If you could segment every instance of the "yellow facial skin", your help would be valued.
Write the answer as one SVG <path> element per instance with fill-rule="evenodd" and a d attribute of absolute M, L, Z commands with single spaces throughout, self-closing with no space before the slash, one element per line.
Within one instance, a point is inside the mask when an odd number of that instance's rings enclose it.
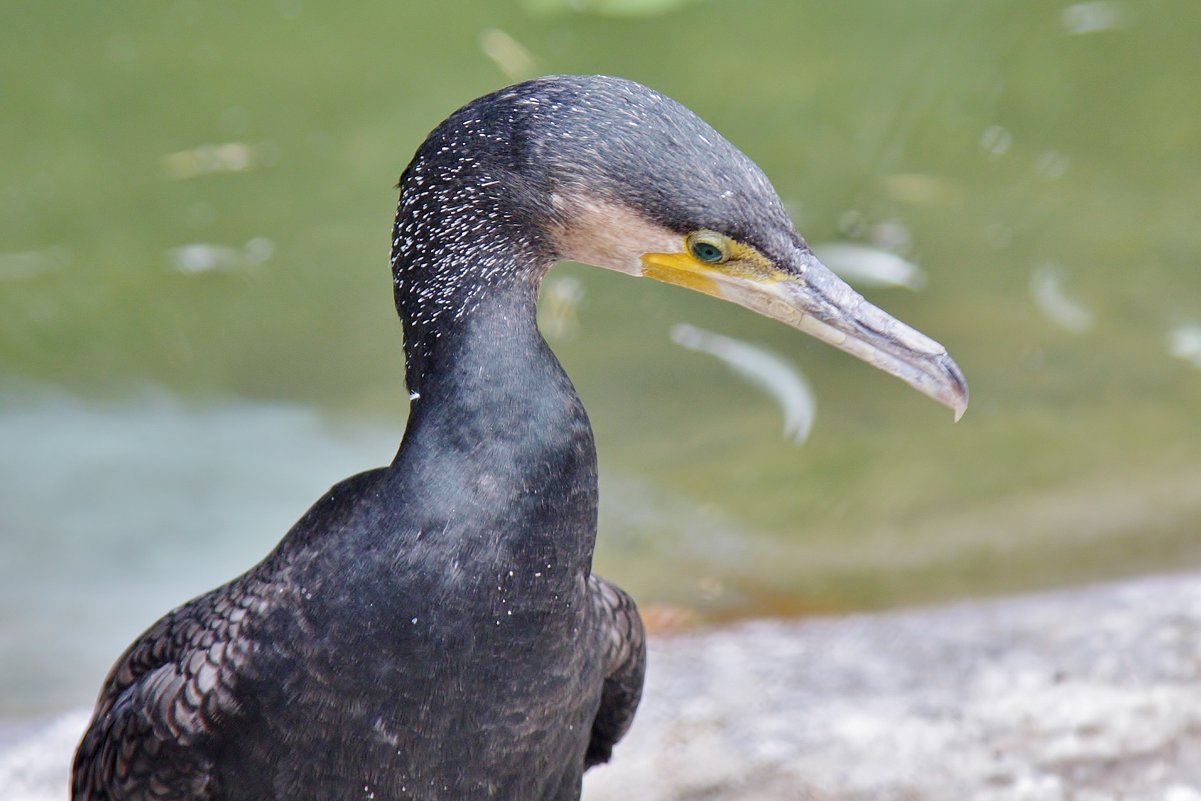
<path fill-rule="evenodd" d="M 700 230 L 688 234 L 678 252 L 643 252 L 640 257 L 641 275 L 725 299 L 791 326 L 903 380 L 926 395 L 950 407 L 958 418 L 967 407 L 968 393 L 965 378 L 941 345 L 869 303 L 800 245 L 791 256 L 790 273 L 778 268 L 758 250 L 714 231 Z"/>
<path fill-rule="evenodd" d="M 768 259 L 751 246 L 738 242 L 713 231 L 702 230 L 691 233 L 685 237 L 681 251 L 672 253 L 646 253 L 642 255 L 642 275 L 653 279 L 681 286 L 716 297 L 724 297 L 720 287 L 721 278 L 741 279 L 759 283 L 770 283 L 786 279 L 786 275 L 775 268 Z M 694 254 L 693 249 L 698 243 L 715 248 L 722 254 L 719 261 L 704 261 Z"/>

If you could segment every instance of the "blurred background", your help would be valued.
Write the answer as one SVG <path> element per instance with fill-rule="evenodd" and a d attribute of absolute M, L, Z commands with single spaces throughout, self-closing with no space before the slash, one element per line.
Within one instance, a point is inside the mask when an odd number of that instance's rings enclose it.
<path fill-rule="evenodd" d="M 543 288 L 542 325 L 584 400 L 595 427 L 603 477 L 598 570 L 634 593 L 657 630 L 710 624 L 747 616 L 824 614 L 1029 590 L 1201 566 L 1201 47 L 1201 6 L 1190 0 L 1035 2 L 715 0 L 562 0 L 332 3 L 313 0 L 117 2 L 0 6 L 0 726 L 13 727 L 90 705 L 105 671 L 131 639 L 169 608 L 253 565 L 333 481 L 392 459 L 408 408 L 387 258 L 397 177 L 427 132 L 460 104 L 515 80 L 553 72 L 605 72 L 641 80 L 691 107 L 764 167 L 817 252 L 876 303 L 945 344 L 969 377 L 973 403 L 962 422 L 896 381 L 789 328 L 703 296 L 574 265 L 559 266 Z"/>

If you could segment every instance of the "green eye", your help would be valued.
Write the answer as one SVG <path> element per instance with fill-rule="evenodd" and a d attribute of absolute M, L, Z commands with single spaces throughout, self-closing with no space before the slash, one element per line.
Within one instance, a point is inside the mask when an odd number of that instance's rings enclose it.
<path fill-rule="evenodd" d="M 716 234 L 706 232 L 703 238 L 697 237 L 691 238 L 689 248 L 692 255 L 701 262 L 712 264 L 717 264 L 725 261 L 728 257 L 724 244 Z"/>
<path fill-rule="evenodd" d="M 720 249 L 716 246 L 710 243 L 704 242 L 697 242 L 692 247 L 692 253 L 700 260 L 709 263 L 716 263 L 722 260 L 723 255 Z"/>

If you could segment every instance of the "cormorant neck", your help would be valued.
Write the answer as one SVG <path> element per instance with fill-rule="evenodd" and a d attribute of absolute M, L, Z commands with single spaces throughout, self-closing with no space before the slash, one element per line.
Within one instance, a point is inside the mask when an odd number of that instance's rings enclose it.
<path fill-rule="evenodd" d="M 405 331 L 410 411 L 406 443 L 416 435 L 436 434 L 441 449 L 473 452 L 504 446 L 514 451 L 544 451 L 569 444 L 563 440 L 587 435 L 587 448 L 593 447 L 586 417 L 573 386 L 536 326 L 537 276 L 526 271 L 512 280 L 491 284 L 467 306 L 424 325 L 406 318 Z"/>
<path fill-rule="evenodd" d="M 402 176 L 392 252 L 396 306 L 404 327 L 407 383 L 412 397 L 410 417 L 392 472 L 410 506 L 421 510 L 425 535 L 454 541 L 448 553 L 474 552 L 477 566 L 503 562 L 541 564 L 540 579 L 547 580 L 546 564 L 566 582 L 589 570 L 596 525 L 596 462 L 591 428 L 575 390 L 538 331 L 535 315 L 537 286 L 558 255 L 548 231 L 554 211 L 545 185 L 524 158 L 518 130 L 507 115 L 467 106 L 430 134 Z"/>
<path fill-rule="evenodd" d="M 411 393 L 411 426 L 433 412 L 440 416 L 470 414 L 483 425 L 538 400 L 544 391 L 575 394 L 569 382 L 536 326 L 537 276 L 524 275 L 515 280 L 492 284 L 456 309 L 429 319 L 405 316 L 406 383 Z M 472 425 L 472 420 L 460 421 Z"/>
<path fill-rule="evenodd" d="M 519 550 L 564 578 L 589 571 L 596 527 L 597 485 L 595 446 L 589 422 L 572 384 L 536 327 L 536 276 L 526 271 L 515 280 L 491 284 L 457 315 L 443 315 L 435 325 L 406 325 L 412 399 L 406 432 L 393 468 L 422 500 L 423 511 L 435 520 L 459 521 L 450 528 L 450 536 L 476 538 L 485 561 Z"/>

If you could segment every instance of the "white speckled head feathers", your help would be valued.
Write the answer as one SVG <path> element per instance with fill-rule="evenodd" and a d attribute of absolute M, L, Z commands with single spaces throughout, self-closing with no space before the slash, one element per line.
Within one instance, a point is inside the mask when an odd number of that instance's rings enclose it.
<path fill-rule="evenodd" d="M 511 280 L 517 272 L 536 271 L 538 279 L 554 260 L 581 255 L 565 251 L 582 210 L 603 208 L 627 221 L 681 234 L 696 228 L 711 228 L 755 245 L 765 253 L 784 253 L 798 241 L 775 191 L 760 168 L 686 107 L 636 82 L 605 76 L 550 76 L 510 87 L 478 99 L 456 112 L 430 134 L 401 178 L 392 257 L 401 317 L 431 322 L 447 313 L 460 316 L 494 280 Z"/>

